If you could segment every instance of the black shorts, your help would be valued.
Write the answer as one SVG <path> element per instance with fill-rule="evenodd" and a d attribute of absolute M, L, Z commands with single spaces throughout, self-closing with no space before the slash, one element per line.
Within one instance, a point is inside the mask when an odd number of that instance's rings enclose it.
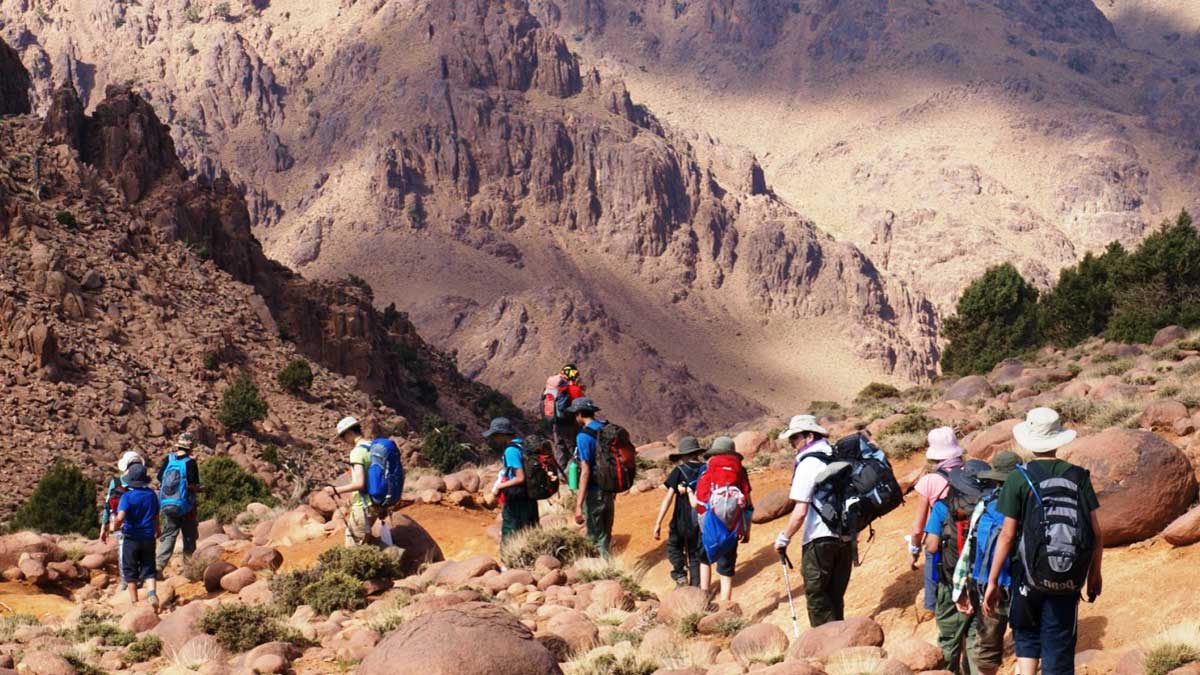
<path fill-rule="evenodd" d="M 727 553 L 721 556 L 715 561 L 716 571 L 718 575 L 733 578 L 737 559 L 737 547 L 735 546 Z M 702 545 L 700 548 L 700 560 L 702 564 L 714 564 L 709 559 L 705 549 Z"/>
<path fill-rule="evenodd" d="M 132 540 L 125 536 L 121 544 L 122 548 L 121 571 L 123 582 L 141 582 L 156 576 L 156 543 L 154 539 L 142 540 Z"/>

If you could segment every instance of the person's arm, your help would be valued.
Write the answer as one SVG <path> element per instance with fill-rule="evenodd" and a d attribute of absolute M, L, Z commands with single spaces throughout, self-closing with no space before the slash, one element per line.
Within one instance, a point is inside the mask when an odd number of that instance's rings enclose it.
<path fill-rule="evenodd" d="M 204 487 L 201 483 L 200 478 L 198 463 L 193 457 L 187 464 L 187 477 L 189 488 L 196 493 L 202 493 L 205 491 Z"/>
<path fill-rule="evenodd" d="M 935 554 L 938 552 L 940 544 L 940 536 L 927 533 L 924 533 L 924 547 L 926 552 L 931 555 Z"/>
<path fill-rule="evenodd" d="M 660 506 L 655 522 L 653 530 L 653 536 L 656 541 L 661 538 L 661 525 L 672 502 L 675 497 L 675 490 L 668 487 Z"/>
<path fill-rule="evenodd" d="M 930 503 L 924 495 L 918 493 L 916 504 L 917 508 L 915 513 L 913 527 L 910 534 L 914 545 L 920 545 L 921 543 L 930 508 Z"/>
<path fill-rule="evenodd" d="M 584 461 L 580 461 L 579 487 L 576 498 L 575 515 L 576 524 L 582 524 L 584 520 L 582 509 L 590 478 L 590 465 Z"/>
<path fill-rule="evenodd" d="M 1087 580 L 1087 589 L 1089 602 L 1092 602 L 1101 595 L 1103 589 L 1102 570 L 1102 562 L 1104 546 L 1104 535 L 1096 511 L 1092 510 L 1090 514 L 1091 523 L 1094 534 L 1094 542 L 1095 548 Z"/>
<path fill-rule="evenodd" d="M 351 467 L 351 480 L 349 484 L 342 486 L 329 486 L 335 496 L 338 495 L 363 490 L 365 483 L 365 471 L 363 465 L 355 463 Z"/>
<path fill-rule="evenodd" d="M 157 498 L 154 503 L 154 512 L 153 519 L 154 525 L 155 539 L 161 538 L 161 520 L 159 517 L 160 509 Z"/>
<path fill-rule="evenodd" d="M 783 539 L 790 540 L 799 531 L 803 528 L 807 517 L 810 506 L 809 502 L 797 502 L 795 506 L 783 533 Z M 777 548 L 783 548 L 778 546 L 779 540 L 777 540 Z"/>
<path fill-rule="evenodd" d="M 126 518 L 126 511 L 120 510 L 116 515 L 113 521 L 113 526 L 115 530 L 122 527 Z"/>
<path fill-rule="evenodd" d="M 525 474 L 522 468 L 515 468 L 513 477 L 497 484 L 494 488 L 494 492 L 498 492 L 510 487 L 523 484 L 525 481 Z"/>
<path fill-rule="evenodd" d="M 999 536 L 998 536 L 983 602 L 984 613 L 990 615 L 994 612 L 999 598 L 998 593 L 998 579 L 1005 563 L 1008 559 L 1017 534 L 1018 521 L 1011 517 L 1006 516 Z"/>

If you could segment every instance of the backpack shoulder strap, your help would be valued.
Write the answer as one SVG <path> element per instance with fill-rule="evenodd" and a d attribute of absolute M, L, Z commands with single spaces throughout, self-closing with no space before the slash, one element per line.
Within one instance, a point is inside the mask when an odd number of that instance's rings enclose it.
<path fill-rule="evenodd" d="M 598 430 L 593 429 L 585 425 L 581 430 L 581 434 L 582 433 L 594 439 L 598 437 Z"/>
<path fill-rule="evenodd" d="M 1041 502 L 1042 499 L 1036 485 L 1040 480 L 1035 481 L 1032 474 L 1040 474 L 1040 470 L 1030 464 L 1020 465 L 1016 468 L 1025 480 L 1037 502 Z"/>

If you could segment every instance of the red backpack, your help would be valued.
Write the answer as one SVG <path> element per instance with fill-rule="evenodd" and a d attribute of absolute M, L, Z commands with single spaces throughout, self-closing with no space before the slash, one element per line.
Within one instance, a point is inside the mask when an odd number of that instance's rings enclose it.
<path fill-rule="evenodd" d="M 568 381 L 561 375 L 557 374 L 548 378 L 542 397 L 542 413 L 546 421 L 554 421 L 565 417 L 565 411 L 571 401 L 568 389 Z"/>

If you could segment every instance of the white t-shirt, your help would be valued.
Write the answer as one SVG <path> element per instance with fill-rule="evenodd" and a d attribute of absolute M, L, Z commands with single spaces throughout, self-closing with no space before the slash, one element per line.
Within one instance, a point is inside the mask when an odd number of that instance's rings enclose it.
<path fill-rule="evenodd" d="M 789 495 L 792 501 L 810 504 L 804 527 L 802 545 L 817 539 L 835 536 L 813 506 L 813 496 L 817 477 L 828 465 L 819 459 L 807 456 L 800 460 L 801 455 L 811 455 L 815 453 L 833 454 L 832 448 L 827 441 L 821 440 L 804 448 L 797 456 L 799 463 L 796 467 Z"/>

